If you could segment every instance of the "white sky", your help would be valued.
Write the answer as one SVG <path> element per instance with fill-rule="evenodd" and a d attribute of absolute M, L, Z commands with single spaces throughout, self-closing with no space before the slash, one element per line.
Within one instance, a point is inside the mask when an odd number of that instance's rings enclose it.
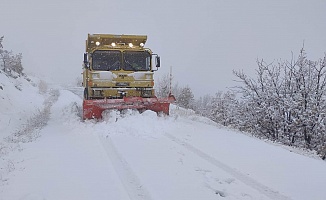
<path fill-rule="evenodd" d="M 169 72 L 169 68 L 173 65 L 174 80 L 181 85 L 189 85 L 193 90 L 196 96 L 217 92 L 235 84 L 232 70 L 242 69 L 253 77 L 257 58 L 271 62 L 278 59 L 290 59 L 292 51 L 296 56 L 304 43 L 308 58 L 314 60 L 323 57 L 326 50 L 326 1 L 320 0 L 289 0 L 285 1 L 281 0 L 266 1 L 258 0 L 247 1 L 217 0 L 167 0 L 163 1 L 153 0 L 92 0 L 59 0 L 55 1 L 33 0 L 2 0 L 0 16 L 1 21 L 0 34 L 5 36 L 4 47 L 12 50 L 16 53 L 22 52 L 25 72 L 46 78 L 50 77 L 55 82 L 69 83 L 75 81 L 82 71 L 82 61 L 85 48 L 85 41 L 88 33 L 133 34 L 148 34 L 148 41 L 146 45 L 161 56 L 162 66 L 157 73 L 156 77 Z"/>

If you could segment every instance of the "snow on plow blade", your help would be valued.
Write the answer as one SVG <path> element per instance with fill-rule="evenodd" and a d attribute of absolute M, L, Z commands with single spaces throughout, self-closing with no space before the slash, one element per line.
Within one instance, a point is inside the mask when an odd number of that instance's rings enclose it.
<path fill-rule="evenodd" d="M 175 97 L 172 95 L 165 98 L 160 98 L 152 97 L 154 98 L 131 97 L 125 97 L 122 99 L 103 99 L 83 100 L 83 119 L 93 119 L 93 118 L 97 119 L 102 118 L 102 112 L 105 110 L 109 110 L 114 109 L 119 110 L 130 109 L 147 110 L 151 110 L 158 113 L 162 112 L 165 114 L 169 115 L 169 105 L 175 101 Z"/>

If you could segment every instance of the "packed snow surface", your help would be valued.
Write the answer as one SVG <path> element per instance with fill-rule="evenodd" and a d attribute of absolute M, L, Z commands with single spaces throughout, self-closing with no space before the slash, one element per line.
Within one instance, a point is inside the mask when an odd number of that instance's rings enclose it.
<path fill-rule="evenodd" d="M 19 142 L 1 155 L 0 200 L 67 200 L 76 199 L 80 200 L 97 199 L 164 200 L 170 199 L 181 200 L 252 199 L 282 199 L 305 200 L 309 199 L 320 200 L 326 199 L 326 163 L 320 159 L 296 153 L 279 145 L 271 144 L 238 132 L 221 127 L 208 119 L 198 116 L 192 112 L 171 105 L 171 116 L 158 116 L 150 110 L 140 114 L 136 111 L 128 110 L 124 112 L 112 111 L 104 112 L 102 121 L 81 120 L 81 112 L 82 98 L 78 94 L 82 93 L 80 88 L 70 89 L 57 88 L 49 106 L 50 110 L 46 125 L 39 130 L 36 138 L 28 142 Z M 35 99 L 31 106 L 27 103 L 26 107 L 12 107 L 7 103 L 1 111 L 1 136 L 5 138 L 13 132 L 5 126 L 8 120 L 7 116 L 28 112 L 28 108 L 43 106 L 31 91 L 25 99 Z M 7 139 L 3 139 L 3 143 L 6 148 Z M 21 127 L 15 122 L 16 129 Z M 12 98 L 19 97 L 14 94 Z M 45 100 L 50 98 L 38 98 Z"/>

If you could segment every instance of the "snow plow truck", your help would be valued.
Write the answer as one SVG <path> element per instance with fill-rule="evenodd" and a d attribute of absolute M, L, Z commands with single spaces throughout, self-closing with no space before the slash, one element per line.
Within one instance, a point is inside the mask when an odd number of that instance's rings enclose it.
<path fill-rule="evenodd" d="M 160 113 L 169 114 L 169 105 L 175 101 L 174 96 L 170 94 L 164 98 L 156 98 L 154 90 L 154 71 L 157 71 L 160 66 L 160 58 L 157 54 L 153 54 L 150 49 L 144 47 L 147 39 L 146 35 L 123 35 L 101 34 L 89 34 L 86 43 L 86 53 L 84 53 L 83 70 L 83 85 L 84 89 L 83 114 L 83 119 L 101 119 L 103 110 L 113 110 L 136 109 L 140 111 L 151 110 Z"/>

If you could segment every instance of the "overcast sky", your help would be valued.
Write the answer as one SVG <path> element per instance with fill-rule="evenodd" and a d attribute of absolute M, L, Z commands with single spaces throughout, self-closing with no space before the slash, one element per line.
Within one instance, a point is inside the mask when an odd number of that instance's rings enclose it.
<path fill-rule="evenodd" d="M 85 42 L 88 33 L 133 34 L 147 34 L 149 39 L 145 45 L 161 56 L 162 66 L 155 77 L 168 73 L 171 65 L 173 69 L 174 81 L 182 85 L 189 85 L 197 97 L 206 94 L 212 94 L 227 87 L 235 85 L 232 70 L 242 70 L 251 76 L 255 76 L 256 62 L 257 58 L 272 62 L 279 59 L 291 59 L 291 51 L 297 56 L 304 43 L 305 48 L 309 59 L 315 60 L 324 56 L 326 51 L 326 1 L 320 0 L 272 0 L 268 1 L 260 0 L 245 1 L 219 0 L 90 0 L 58 0 L 54 1 L 36 0 L 1 0 L 0 25 L 0 36 L 5 35 L 4 44 L 5 49 L 11 49 L 16 53 L 23 52 L 23 62 L 26 73 L 37 75 L 55 82 L 70 83 L 81 75 L 83 54 L 85 50 Z"/>

